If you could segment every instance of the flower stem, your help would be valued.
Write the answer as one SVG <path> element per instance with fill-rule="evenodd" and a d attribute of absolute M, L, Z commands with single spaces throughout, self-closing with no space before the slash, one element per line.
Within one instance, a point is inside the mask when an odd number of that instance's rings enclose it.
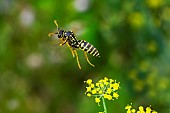
<path fill-rule="evenodd" d="M 103 102 L 104 112 L 107 113 L 107 111 L 105 101 L 104 97 L 101 97 Z"/>

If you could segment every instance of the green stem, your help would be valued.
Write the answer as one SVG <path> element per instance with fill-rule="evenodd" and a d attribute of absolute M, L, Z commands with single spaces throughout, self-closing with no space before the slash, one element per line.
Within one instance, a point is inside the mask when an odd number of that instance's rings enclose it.
<path fill-rule="evenodd" d="M 104 112 L 107 113 L 107 111 L 105 101 L 103 96 L 101 97 L 103 102 Z"/>

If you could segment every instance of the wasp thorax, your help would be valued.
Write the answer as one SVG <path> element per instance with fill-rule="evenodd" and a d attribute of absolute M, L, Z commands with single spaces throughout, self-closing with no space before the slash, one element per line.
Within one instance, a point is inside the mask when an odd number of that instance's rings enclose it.
<path fill-rule="evenodd" d="M 67 37 L 71 36 L 72 34 L 72 32 L 71 31 L 67 31 L 67 33 L 66 31 L 64 35 Z"/>

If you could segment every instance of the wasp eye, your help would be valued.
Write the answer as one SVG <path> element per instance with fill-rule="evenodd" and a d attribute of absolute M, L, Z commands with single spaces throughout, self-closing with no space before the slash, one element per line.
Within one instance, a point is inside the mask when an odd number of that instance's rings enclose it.
<path fill-rule="evenodd" d="M 58 38 L 61 38 L 61 36 L 62 35 L 58 34 Z"/>

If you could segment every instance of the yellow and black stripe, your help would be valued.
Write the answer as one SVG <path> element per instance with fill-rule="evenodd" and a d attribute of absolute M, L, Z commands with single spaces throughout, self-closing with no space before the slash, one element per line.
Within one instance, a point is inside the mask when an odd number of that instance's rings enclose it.
<path fill-rule="evenodd" d="M 91 44 L 90 43 L 85 41 L 86 40 L 78 40 L 79 45 L 79 49 L 83 49 L 82 50 L 87 52 L 88 53 L 94 55 L 92 56 L 100 57 L 98 50 Z"/>

